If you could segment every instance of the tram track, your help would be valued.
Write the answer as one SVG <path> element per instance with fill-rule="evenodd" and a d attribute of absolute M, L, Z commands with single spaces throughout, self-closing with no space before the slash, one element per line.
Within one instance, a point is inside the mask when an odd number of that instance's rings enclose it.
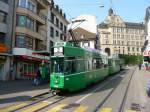
<path fill-rule="evenodd" d="M 51 95 L 47 97 L 48 96 L 45 97 L 43 96 L 49 94 L 49 92 L 47 92 L 33 97 L 32 98 L 28 100 L 33 102 L 30 103 L 26 105 L 16 109 L 11 112 L 18 112 L 23 111 L 24 112 L 25 109 L 25 112 L 26 112 L 27 109 L 31 107 L 39 104 L 40 103 L 46 103 L 48 104 L 38 109 L 36 109 L 36 112 L 44 109 L 57 103 L 65 99 L 66 98 L 68 97 L 64 96 Z M 48 101 L 52 99 L 55 101 Z M 34 101 L 31 100 L 36 100 Z"/>
<path fill-rule="evenodd" d="M 22 107 L 15 109 L 14 112 L 19 110 L 24 109 L 31 106 L 39 103 L 46 100 L 54 97 L 55 96 L 57 95 L 52 95 L 48 97 L 46 97 L 40 98 L 44 95 L 49 94 L 49 92 L 47 92 L 33 97 L 32 98 L 28 100 L 31 101 L 32 101 L 32 102 Z M 34 99 L 36 101 L 33 101 Z"/>
<path fill-rule="evenodd" d="M 12 111 L 13 112 L 18 112 L 26 110 L 31 107 L 37 105 L 42 102 L 44 102 L 48 104 L 38 109 L 36 109 L 36 112 L 41 111 L 42 111 L 47 108 L 49 107 L 53 107 L 53 105 L 55 105 L 60 104 L 58 103 L 66 99 L 67 97 L 68 99 L 68 95 L 63 95 L 57 96 L 59 95 L 54 95 L 50 94 L 50 96 L 47 96 L 46 95 L 50 93 L 49 92 L 45 93 L 44 93 L 40 95 L 35 96 L 30 99 L 31 101 L 34 100 L 36 101 L 31 102 L 28 104 L 22 107 L 18 108 L 17 109 Z M 129 77 L 129 82 L 125 91 L 125 95 L 123 96 L 123 100 L 121 104 L 118 112 L 123 112 L 124 107 L 127 95 L 128 92 L 127 92 L 130 85 L 130 83 L 132 79 L 133 74 L 134 74 L 135 70 L 132 71 L 127 70 L 125 70 L 121 72 L 117 75 L 111 78 L 105 82 L 104 81 L 103 85 L 99 84 L 102 86 L 98 86 L 93 90 L 92 88 L 92 92 L 91 92 L 83 97 L 77 100 L 76 100 L 75 104 L 78 106 L 77 104 L 83 105 L 79 103 L 83 102 L 82 101 L 83 99 L 84 101 L 87 97 L 92 96 L 93 93 L 97 92 L 102 89 L 109 85 L 111 80 L 111 84 L 115 79 L 117 79 L 118 76 L 123 76 L 126 72 L 128 75 L 131 74 L 130 79 Z M 110 91 L 107 96 L 103 98 L 101 102 L 98 104 L 93 112 L 97 112 L 110 97 L 116 90 L 118 86 L 118 85 Z M 42 96 L 46 96 L 45 98 Z M 129 72 L 133 72 L 131 73 Z M 70 98 L 70 95 L 69 96 Z"/>
<path fill-rule="evenodd" d="M 126 101 L 128 92 L 130 85 L 133 75 L 136 70 L 134 67 L 134 70 L 132 72 L 127 85 L 124 96 L 123 97 L 123 101 L 122 99 L 121 104 L 119 108 L 118 112 L 124 112 L 125 103 Z M 109 98 L 111 98 L 111 96 L 116 90 L 117 92 L 117 89 L 119 85 L 118 85 L 110 91 L 107 95 L 105 98 L 104 96 L 104 98 L 96 107 L 93 111 L 94 112 L 98 112 L 100 108 L 102 108 L 105 103 L 106 103 Z"/>
<path fill-rule="evenodd" d="M 119 112 L 124 112 L 124 109 L 127 97 L 129 88 L 134 74 L 136 70 L 136 68 L 132 73 L 130 78 L 129 81 L 129 82 L 126 89 L 125 94 L 123 98 L 122 102 L 119 109 Z"/>

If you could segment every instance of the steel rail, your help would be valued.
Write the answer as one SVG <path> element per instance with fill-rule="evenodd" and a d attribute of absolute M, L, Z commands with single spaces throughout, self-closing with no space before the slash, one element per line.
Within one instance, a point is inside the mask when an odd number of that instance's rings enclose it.
<path fill-rule="evenodd" d="M 100 104 L 97 105 L 93 112 L 98 112 L 99 110 L 103 105 L 110 97 L 115 91 L 119 85 L 116 86 L 116 87 L 112 89 L 109 93 Z M 125 94 L 123 98 L 123 101 L 121 103 L 120 109 L 119 110 L 123 108 L 124 103 L 122 103 L 123 102 L 124 102 L 126 98 L 124 97 L 128 95 L 126 95 L 128 91 L 127 87 L 128 89 L 129 87 L 128 86 L 131 84 L 128 84 L 126 89 Z M 131 78 L 130 76 L 129 83 L 130 83 L 133 75 L 135 71 L 134 69 L 132 73 L 131 74 Z M 122 112 L 124 111 L 120 111 L 118 112 Z M 123 73 L 124 73 L 124 72 L 123 71 Z"/>

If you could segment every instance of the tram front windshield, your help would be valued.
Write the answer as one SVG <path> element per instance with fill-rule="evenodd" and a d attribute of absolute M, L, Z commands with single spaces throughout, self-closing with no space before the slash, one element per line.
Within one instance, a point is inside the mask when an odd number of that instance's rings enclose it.
<path fill-rule="evenodd" d="M 57 73 L 63 73 L 63 67 L 64 69 L 63 65 L 64 67 L 63 63 L 63 59 L 61 58 L 56 58 L 58 59 L 53 59 L 52 62 L 52 72 Z"/>

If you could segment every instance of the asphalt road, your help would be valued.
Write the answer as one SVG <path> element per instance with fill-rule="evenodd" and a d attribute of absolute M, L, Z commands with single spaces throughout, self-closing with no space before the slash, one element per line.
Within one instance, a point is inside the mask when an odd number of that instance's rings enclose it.
<path fill-rule="evenodd" d="M 131 95 L 135 88 L 134 88 L 136 84 L 133 80 L 132 82 L 132 78 L 134 78 L 136 74 L 134 71 L 135 71 L 135 68 L 130 68 L 132 69 L 125 70 L 113 76 L 109 77 L 103 81 L 102 81 L 83 90 L 78 92 L 74 93 L 65 94 L 61 96 L 57 96 L 49 97 L 52 95 L 46 95 L 44 96 L 44 100 L 42 100 L 32 105 L 29 106 L 27 105 L 35 101 L 33 100 L 34 101 L 23 102 L 21 102 L 26 104 L 22 105 L 20 103 L 19 110 L 16 111 L 21 112 L 19 111 L 26 112 L 39 111 L 43 112 L 47 111 L 52 112 L 59 112 L 57 111 L 64 112 L 125 112 L 130 109 L 132 103 L 140 103 L 136 101 L 131 102 L 132 97 L 130 97 L 134 95 Z M 18 107 L 13 107 L 15 111 Z M 136 98 L 133 99 L 139 98 L 138 97 L 138 95 L 135 95 Z M 20 108 L 21 107 L 23 107 L 26 106 L 25 108 Z M 128 91 L 129 89 L 130 91 L 130 92 Z M 131 79 L 131 84 L 130 82 Z"/>

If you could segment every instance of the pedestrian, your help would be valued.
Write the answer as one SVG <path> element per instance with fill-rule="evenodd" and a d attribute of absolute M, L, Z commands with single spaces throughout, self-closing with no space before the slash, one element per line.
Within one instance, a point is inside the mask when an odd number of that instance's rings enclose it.
<path fill-rule="evenodd" d="M 35 85 L 39 85 L 41 82 L 41 74 L 40 67 L 38 67 L 38 68 L 35 79 L 34 78 L 34 83 Z"/>
<path fill-rule="evenodd" d="M 142 64 L 140 62 L 139 66 L 139 70 L 141 70 L 141 68 Z"/>

